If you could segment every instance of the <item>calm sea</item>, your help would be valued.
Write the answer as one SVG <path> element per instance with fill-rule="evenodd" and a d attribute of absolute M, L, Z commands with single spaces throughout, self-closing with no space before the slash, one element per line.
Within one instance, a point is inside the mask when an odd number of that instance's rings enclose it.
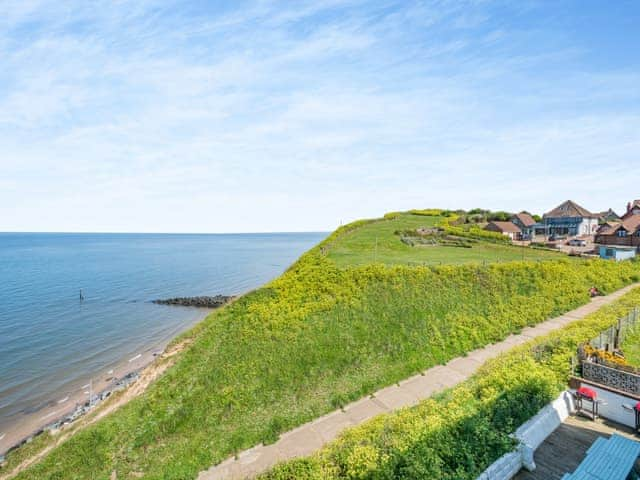
<path fill-rule="evenodd" d="M 0 427 L 14 423 L 20 414 L 32 412 L 70 392 L 97 372 L 102 372 L 150 346 L 162 344 L 206 315 L 203 310 L 152 304 L 151 300 L 170 297 L 242 293 L 259 286 L 279 275 L 300 255 L 327 235 L 322 233 L 285 233 L 275 234 L 176 235 L 156 234 L 0 234 Z M 84 302 L 79 299 L 80 288 L 84 295 Z"/>

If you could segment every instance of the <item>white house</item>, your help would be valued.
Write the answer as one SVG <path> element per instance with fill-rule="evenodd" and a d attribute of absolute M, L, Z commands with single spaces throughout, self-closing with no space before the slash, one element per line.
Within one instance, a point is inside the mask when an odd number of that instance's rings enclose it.
<path fill-rule="evenodd" d="M 598 215 L 594 214 L 572 201 L 569 199 L 543 216 L 543 221 L 547 235 L 557 235 L 570 236 L 591 235 L 595 233 L 598 228 Z"/>

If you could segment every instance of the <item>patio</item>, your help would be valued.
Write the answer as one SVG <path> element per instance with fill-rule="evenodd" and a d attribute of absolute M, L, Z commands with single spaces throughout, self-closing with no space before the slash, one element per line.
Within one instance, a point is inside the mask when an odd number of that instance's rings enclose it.
<path fill-rule="evenodd" d="M 598 437 L 608 437 L 614 433 L 636 440 L 640 440 L 638 436 L 634 434 L 631 428 L 600 418 L 594 421 L 581 416 L 571 416 L 553 432 L 535 452 L 534 457 L 537 468 L 532 472 L 522 470 L 514 479 L 519 480 L 560 480 L 565 473 L 573 472 L 583 460 L 589 447 L 593 444 Z"/>

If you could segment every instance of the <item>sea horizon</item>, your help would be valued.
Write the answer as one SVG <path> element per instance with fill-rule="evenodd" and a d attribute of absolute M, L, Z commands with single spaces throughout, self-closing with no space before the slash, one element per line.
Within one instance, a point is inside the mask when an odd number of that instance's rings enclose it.
<path fill-rule="evenodd" d="M 24 234 L 33 235 L 121 235 L 251 235 L 274 234 L 323 234 L 327 235 L 332 231 L 314 230 L 301 230 L 299 231 L 258 231 L 236 232 L 145 232 L 133 231 L 129 232 L 123 231 L 38 231 L 0 231 L 0 235 Z"/>

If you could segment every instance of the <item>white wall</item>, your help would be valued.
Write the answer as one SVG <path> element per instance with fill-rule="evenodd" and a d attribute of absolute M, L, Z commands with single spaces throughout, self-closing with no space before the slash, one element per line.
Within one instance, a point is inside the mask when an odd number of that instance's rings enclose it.
<path fill-rule="evenodd" d="M 575 409 L 573 395 L 565 391 L 555 400 L 543 408 L 533 417 L 516 430 L 515 437 L 523 443 L 536 450 L 544 441 Z"/>
<path fill-rule="evenodd" d="M 476 480 L 508 480 L 512 478 L 522 469 L 521 455 L 517 450 L 516 452 L 511 452 L 504 455 L 497 460 L 479 476 Z"/>
<path fill-rule="evenodd" d="M 476 480 L 511 480 L 523 467 L 529 470 L 535 469 L 533 458 L 533 453 L 556 428 L 564 421 L 575 408 L 573 397 L 569 392 L 563 392 L 558 398 L 543 408 L 533 417 L 517 429 L 514 436 L 520 442 L 517 450 L 506 454 L 501 457 L 482 473 Z"/>
<path fill-rule="evenodd" d="M 594 234 L 596 229 L 598 228 L 598 220 L 596 219 L 584 218 L 582 222 L 579 227 L 579 235 L 586 234 Z"/>
<path fill-rule="evenodd" d="M 588 384 L 584 384 L 597 393 L 597 398 L 606 402 L 606 405 L 599 405 L 599 414 L 600 416 L 630 427 L 635 429 L 635 417 L 634 412 L 625 410 L 622 406 L 622 404 L 635 405 L 636 401 L 627 397 L 613 393 Z M 585 404 L 585 408 L 589 408 L 590 403 L 586 402 Z"/>
<path fill-rule="evenodd" d="M 636 253 L 635 250 L 629 250 L 625 251 L 621 250 L 617 250 L 616 253 L 616 260 L 619 261 L 634 258 Z"/>

